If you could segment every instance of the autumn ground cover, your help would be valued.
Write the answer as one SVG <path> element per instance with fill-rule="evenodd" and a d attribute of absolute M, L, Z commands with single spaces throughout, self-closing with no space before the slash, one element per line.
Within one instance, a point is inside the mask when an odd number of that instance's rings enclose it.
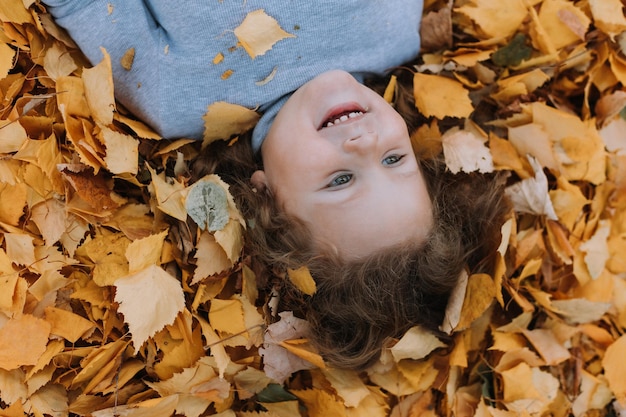
<path fill-rule="evenodd" d="M 450 304 L 445 328 L 455 341 L 448 346 L 416 327 L 388 345 L 379 362 L 363 373 L 328 368 L 302 337 L 307 323 L 286 312 L 274 315 L 271 293 L 261 286 L 242 248 L 246 227 L 223 182 L 214 175 L 190 184 L 187 163 L 200 150 L 200 144 L 184 140 L 165 142 L 114 104 L 109 62 L 91 68 L 35 1 L 3 0 L 0 4 L 0 316 L 0 415 L 187 416 L 401 416 L 626 415 L 626 94 L 626 20 L 621 0 L 507 0 L 427 1 L 423 29 L 424 52 L 415 72 L 416 107 L 429 120 L 411 136 L 421 149 L 443 154 L 451 171 L 507 171 L 516 214 L 503 226 L 498 267 L 494 274 L 465 276 Z M 218 108 L 205 121 L 213 139 L 241 128 L 238 109 Z M 304 269 L 287 276 L 305 293 L 316 288 Z M 252 57 L 255 44 L 240 40 Z M 131 50 L 124 63 L 132 67 Z"/>

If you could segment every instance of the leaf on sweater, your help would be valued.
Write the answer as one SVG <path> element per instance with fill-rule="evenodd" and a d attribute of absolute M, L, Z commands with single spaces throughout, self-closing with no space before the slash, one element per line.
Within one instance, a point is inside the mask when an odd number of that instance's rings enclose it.
<path fill-rule="evenodd" d="M 221 101 L 209 105 L 206 113 L 203 117 L 204 122 L 203 147 L 216 140 L 226 140 L 234 135 L 243 133 L 254 127 L 260 118 L 258 113 L 242 106 Z"/>
<path fill-rule="evenodd" d="M 252 59 L 264 54 L 271 49 L 276 42 L 288 38 L 295 38 L 296 36 L 284 31 L 273 17 L 267 15 L 263 9 L 259 9 L 247 14 L 243 21 L 234 31 L 234 32 L 240 43 Z"/>
<path fill-rule="evenodd" d="M 129 327 L 135 351 L 137 353 L 145 341 L 165 326 L 173 323 L 179 312 L 183 310 L 185 301 L 180 282 L 173 277 L 160 267 L 156 265 L 151 265 L 143 270 L 119 279 L 114 282 L 116 289 L 115 301 L 120 303 L 119 310 L 124 316 L 125 321 Z"/>

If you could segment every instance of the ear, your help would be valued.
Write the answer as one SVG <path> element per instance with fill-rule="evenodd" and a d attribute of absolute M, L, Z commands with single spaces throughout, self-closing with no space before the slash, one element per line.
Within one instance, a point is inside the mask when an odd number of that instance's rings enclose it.
<path fill-rule="evenodd" d="M 267 178 L 264 171 L 262 170 L 257 170 L 252 174 L 251 178 L 251 182 L 254 187 L 259 191 L 263 191 L 266 189 L 267 185 Z"/>

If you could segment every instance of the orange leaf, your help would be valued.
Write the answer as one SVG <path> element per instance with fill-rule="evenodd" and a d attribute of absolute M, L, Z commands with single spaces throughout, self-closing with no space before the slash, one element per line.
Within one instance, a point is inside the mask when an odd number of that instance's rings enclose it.
<path fill-rule="evenodd" d="M 51 328 L 50 324 L 44 320 L 26 314 L 19 317 L 11 319 L 0 329 L 0 368 L 7 370 L 15 369 L 21 366 L 35 365 L 41 355 L 45 352 Z"/>

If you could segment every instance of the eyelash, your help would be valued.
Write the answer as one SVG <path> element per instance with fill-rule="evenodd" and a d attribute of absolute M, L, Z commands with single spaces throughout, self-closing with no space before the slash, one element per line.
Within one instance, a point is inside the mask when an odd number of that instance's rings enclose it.
<path fill-rule="evenodd" d="M 353 174 L 343 173 L 333 178 L 329 183 L 327 187 L 330 188 L 339 187 L 349 183 L 353 179 Z M 398 155 L 394 154 L 384 158 L 381 163 L 386 166 L 398 164 L 406 155 Z M 394 158 L 394 160 L 390 162 L 384 162 L 391 158 Z"/>

